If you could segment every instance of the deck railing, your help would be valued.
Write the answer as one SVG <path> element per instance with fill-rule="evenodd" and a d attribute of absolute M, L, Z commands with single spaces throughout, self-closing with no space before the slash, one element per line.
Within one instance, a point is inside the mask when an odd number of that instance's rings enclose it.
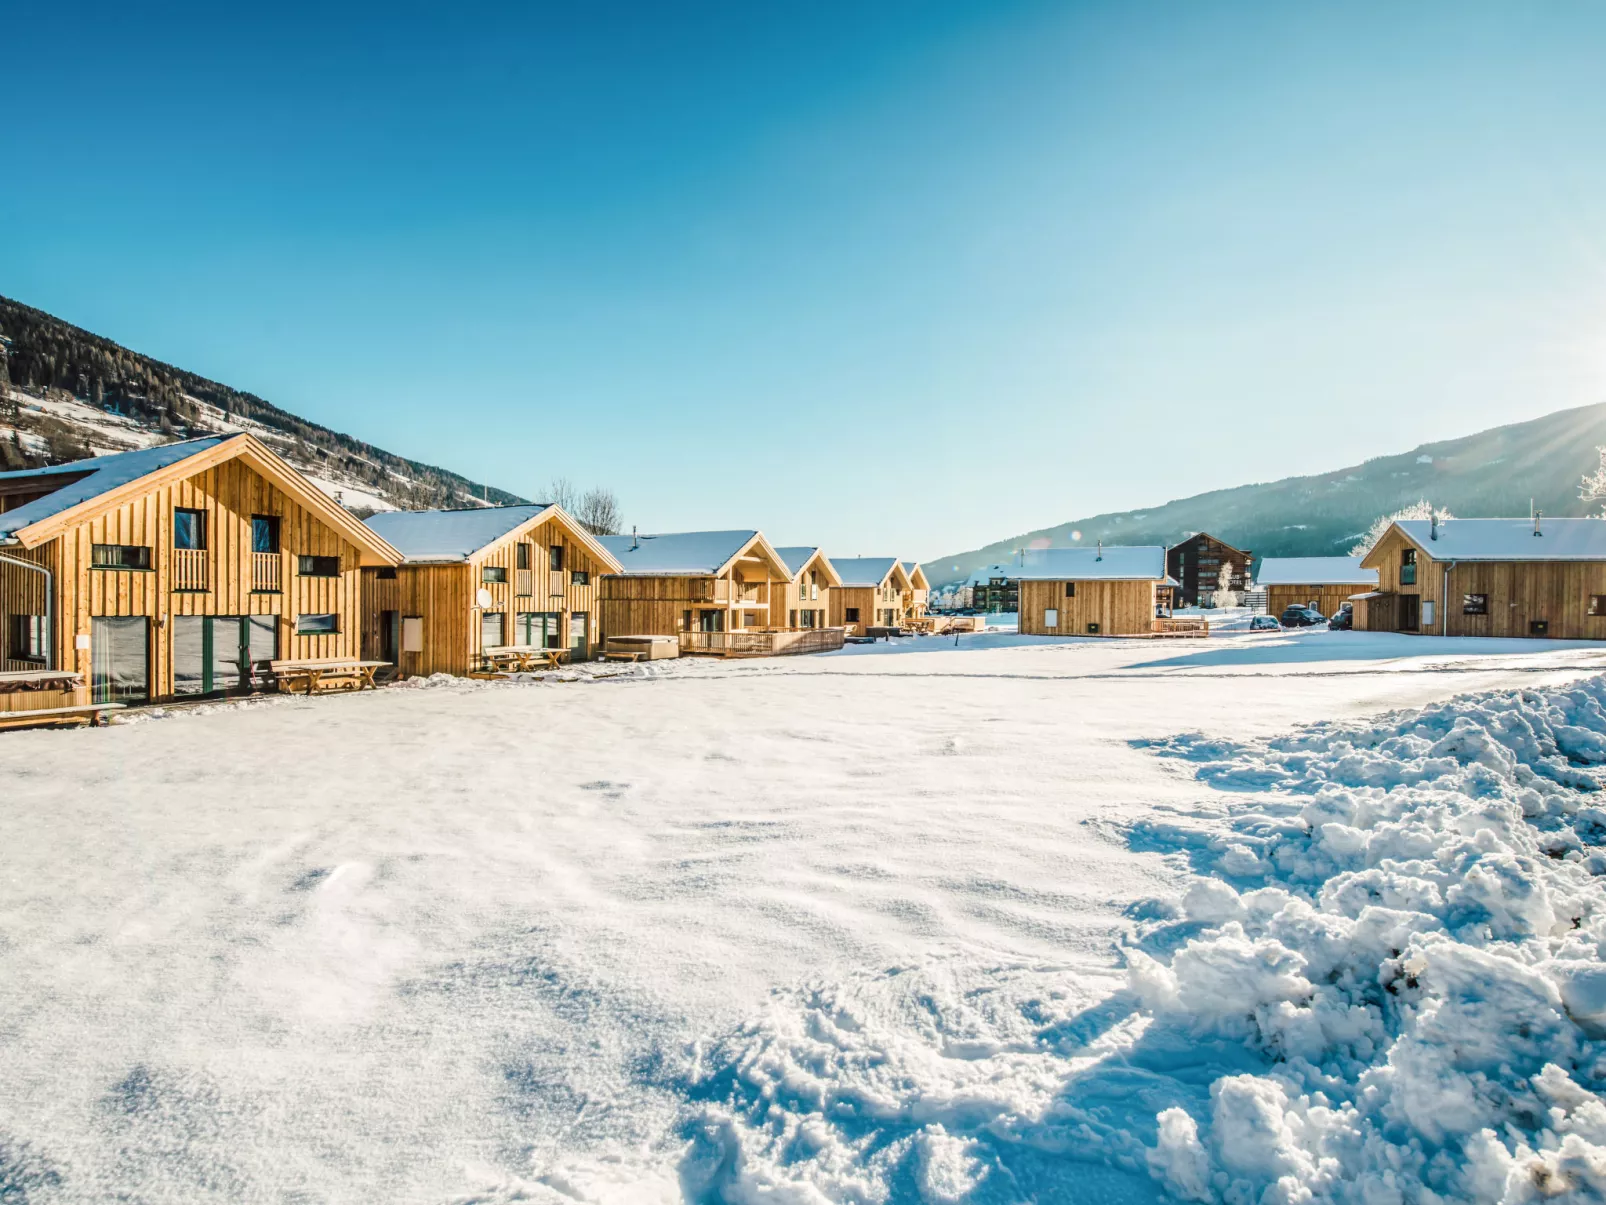
<path fill-rule="evenodd" d="M 515 574 L 515 592 L 517 596 L 534 596 L 534 572 L 529 569 L 516 569 Z"/>
<path fill-rule="evenodd" d="M 171 564 L 171 589 L 175 591 L 206 591 L 208 587 L 207 549 L 173 549 Z"/>
<path fill-rule="evenodd" d="M 840 627 L 815 629 L 787 630 L 742 629 L 726 632 L 681 632 L 680 637 L 681 653 L 686 654 L 704 654 L 724 656 L 759 656 L 792 655 L 827 651 L 843 647 L 845 631 Z"/>
<path fill-rule="evenodd" d="M 552 596 L 561 596 L 566 594 L 567 575 L 565 570 L 549 570 L 548 594 Z"/>
<path fill-rule="evenodd" d="M 282 591 L 282 571 L 283 559 L 281 553 L 252 552 L 252 587 L 253 592 L 278 593 Z"/>
<path fill-rule="evenodd" d="M 1189 617 L 1160 617 L 1151 620 L 1151 632 L 1158 635 L 1188 635 L 1209 636 L 1209 622 L 1201 618 Z"/>

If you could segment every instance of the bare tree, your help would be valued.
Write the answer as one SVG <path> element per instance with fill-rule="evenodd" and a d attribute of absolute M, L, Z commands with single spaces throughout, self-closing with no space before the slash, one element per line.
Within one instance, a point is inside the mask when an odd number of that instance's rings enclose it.
<path fill-rule="evenodd" d="M 1606 502 L 1606 447 L 1598 447 L 1597 451 L 1599 458 L 1599 463 L 1595 471 L 1582 479 L 1578 495 L 1582 501 L 1589 503 L 1599 503 Z M 1606 518 L 1606 509 L 1602 509 L 1601 516 Z"/>
<path fill-rule="evenodd" d="M 1430 519 L 1436 517 L 1441 520 L 1449 519 L 1454 517 L 1448 509 L 1434 506 L 1427 499 L 1422 499 L 1391 514 L 1378 517 L 1362 537 L 1349 551 L 1348 555 L 1352 557 L 1365 556 L 1382 538 L 1394 521 Z"/>
<path fill-rule="evenodd" d="M 617 498 L 612 491 L 603 487 L 595 487 L 586 491 L 579 501 L 575 517 L 594 535 L 618 535 L 622 527 L 622 514 Z"/>
<path fill-rule="evenodd" d="M 563 476 L 553 479 L 546 488 L 543 500 L 550 504 L 555 504 L 571 515 L 576 514 L 580 501 L 580 492 L 573 482 Z"/>

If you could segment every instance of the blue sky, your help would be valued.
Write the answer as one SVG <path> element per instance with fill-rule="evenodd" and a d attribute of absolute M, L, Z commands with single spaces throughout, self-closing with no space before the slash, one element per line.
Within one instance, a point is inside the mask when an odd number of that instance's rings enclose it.
<path fill-rule="evenodd" d="M 1552 5 L 927 3 L 376 7 L 28 5 L 5 19 L 1 293 L 400 453 L 531 495 L 554 475 L 613 486 L 644 531 L 759 525 L 779 543 L 820 543 L 839 555 L 939 556 L 1077 516 L 1312 471 L 1606 397 L 1606 6 Z"/>

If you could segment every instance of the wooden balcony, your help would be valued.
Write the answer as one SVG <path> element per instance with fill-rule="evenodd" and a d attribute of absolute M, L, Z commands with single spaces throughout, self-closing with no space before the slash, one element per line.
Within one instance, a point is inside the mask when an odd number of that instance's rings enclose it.
<path fill-rule="evenodd" d="M 257 593 L 281 593 L 282 589 L 283 557 L 280 553 L 252 552 L 251 569 L 251 590 Z"/>
<path fill-rule="evenodd" d="M 515 574 L 515 594 L 520 597 L 533 596 L 534 592 L 534 571 L 529 569 L 516 569 Z"/>
<path fill-rule="evenodd" d="M 204 592 L 209 589 L 208 552 L 204 549 L 173 549 L 171 555 L 171 590 L 177 592 Z"/>
<path fill-rule="evenodd" d="M 555 597 L 566 595 L 568 573 L 564 570 L 549 570 L 548 594 Z"/>
<path fill-rule="evenodd" d="M 827 651 L 843 648 L 845 628 L 830 628 L 790 630 L 740 629 L 728 632 L 710 632 L 696 631 L 680 633 L 680 650 L 683 655 L 700 654 L 734 657 L 793 655 Z"/>

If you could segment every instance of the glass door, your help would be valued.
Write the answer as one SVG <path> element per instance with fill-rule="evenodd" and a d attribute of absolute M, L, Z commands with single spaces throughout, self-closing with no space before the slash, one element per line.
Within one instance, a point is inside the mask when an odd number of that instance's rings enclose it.
<path fill-rule="evenodd" d="M 571 661 L 587 660 L 589 645 L 588 622 L 588 612 L 579 611 L 571 613 L 570 634 Z"/>
<path fill-rule="evenodd" d="M 149 658 L 149 620 L 144 617 L 93 617 L 92 622 L 91 651 L 91 684 L 95 702 L 142 702 L 150 699 Z"/>

